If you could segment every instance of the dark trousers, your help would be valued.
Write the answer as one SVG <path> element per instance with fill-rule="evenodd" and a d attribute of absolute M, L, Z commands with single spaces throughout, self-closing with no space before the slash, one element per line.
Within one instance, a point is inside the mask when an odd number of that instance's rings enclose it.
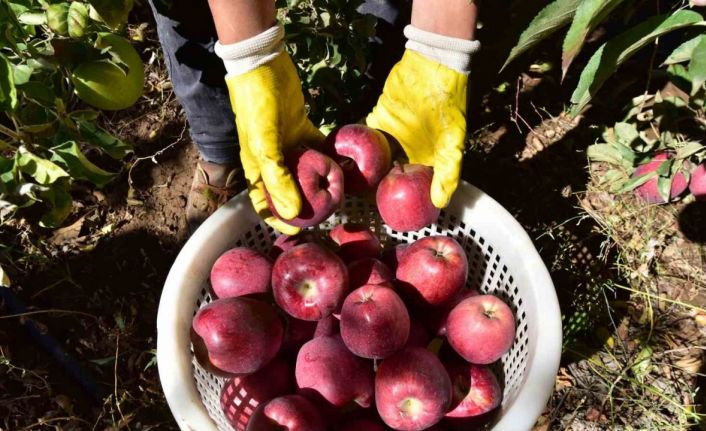
<path fill-rule="evenodd" d="M 174 92 L 184 108 L 189 124 L 191 136 L 204 160 L 216 163 L 233 163 L 239 160 L 236 127 L 224 79 L 226 72 L 221 60 L 213 53 L 217 36 L 206 0 L 150 0 Z M 376 37 L 373 41 L 373 60 L 368 72 L 373 82 L 372 91 L 380 93 L 386 75 L 402 54 L 404 42 L 402 30 L 409 21 L 410 0 L 367 0 L 360 8 L 360 12 L 373 14 L 379 18 Z"/>

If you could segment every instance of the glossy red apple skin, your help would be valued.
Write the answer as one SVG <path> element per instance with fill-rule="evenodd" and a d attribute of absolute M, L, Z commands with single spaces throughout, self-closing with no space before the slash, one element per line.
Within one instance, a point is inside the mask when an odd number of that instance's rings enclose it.
<path fill-rule="evenodd" d="M 341 314 L 340 323 L 341 336 L 347 348 L 357 356 L 372 359 L 381 359 L 389 356 L 404 347 L 409 336 L 410 328 L 410 318 L 406 307 L 401 299 L 391 288 L 379 285 L 365 285 L 350 293 L 344 302 Z"/>
<path fill-rule="evenodd" d="M 658 190 L 658 178 L 654 177 L 649 180 L 635 189 L 635 194 L 642 199 L 651 204 L 662 204 L 666 202 L 660 194 Z M 672 157 L 669 153 L 663 152 L 658 154 L 649 162 L 638 166 L 633 175 L 633 179 L 645 174 L 656 171 L 662 163 Z M 687 178 L 680 172 L 675 175 L 672 183 L 670 193 L 670 200 L 674 200 L 684 192 L 688 185 Z"/>
<path fill-rule="evenodd" d="M 388 426 L 396 430 L 407 431 L 418 431 L 426 429 L 439 422 L 448 410 L 451 403 L 452 395 L 451 381 L 444 367 L 437 357 L 427 350 L 420 348 L 407 348 L 382 361 L 378 369 L 375 380 L 375 388 L 376 406 L 381 417 Z"/>
<path fill-rule="evenodd" d="M 254 412 L 245 431 L 326 431 L 326 426 L 323 417 L 315 405 L 306 398 L 300 395 L 288 395 L 279 397 L 259 406 Z"/>
<path fill-rule="evenodd" d="M 446 366 L 452 383 L 453 398 L 450 410 L 446 415 L 447 418 L 464 418 L 480 416 L 493 410 L 500 405 L 502 398 L 502 391 L 495 375 L 487 366 L 471 364 L 461 360 L 457 360 Z"/>
<path fill-rule="evenodd" d="M 408 247 L 403 254 L 397 267 L 396 276 L 403 294 L 408 297 L 414 302 L 434 307 L 441 306 L 450 301 L 465 285 L 468 274 L 468 266 L 466 254 L 461 246 L 452 237 L 438 236 L 432 236 L 419 239 Z"/>
<path fill-rule="evenodd" d="M 295 385 L 293 375 L 293 366 L 280 357 L 276 357 L 263 368 L 252 374 L 241 376 L 237 376 L 227 379 L 221 391 L 220 400 L 221 408 L 230 424 L 238 431 L 244 431 L 254 410 L 261 404 L 283 395 L 293 393 Z"/>
<path fill-rule="evenodd" d="M 366 258 L 379 258 L 381 249 L 380 243 L 376 235 L 365 225 L 353 223 L 345 223 L 335 226 L 329 233 L 331 239 L 339 246 L 338 255 L 346 262 L 351 262 L 355 260 Z"/>
<path fill-rule="evenodd" d="M 377 130 L 360 124 L 349 124 L 333 130 L 327 137 L 325 143 L 326 153 L 341 166 L 344 175 L 345 191 L 350 194 L 359 196 L 374 192 L 378 184 L 391 167 L 391 152 L 389 143 L 383 134 Z"/>
<path fill-rule="evenodd" d="M 218 298 L 224 298 L 269 292 L 272 267 L 272 261 L 258 251 L 244 247 L 238 247 L 227 251 L 218 258 L 212 268 L 210 275 L 211 287 Z"/>
<path fill-rule="evenodd" d="M 481 295 L 477 290 L 473 289 L 462 288 L 448 303 L 431 311 L 427 316 L 427 325 L 432 332 L 438 336 L 445 336 L 447 331 L 446 325 L 448 316 L 452 309 L 462 301 L 467 298 Z"/>
<path fill-rule="evenodd" d="M 515 318 L 510 307 L 499 298 L 492 295 L 481 295 L 468 298 L 459 303 L 449 314 L 447 321 L 447 338 L 453 349 L 467 361 L 476 364 L 490 364 L 497 360 L 511 348 L 515 335 Z"/>
<path fill-rule="evenodd" d="M 305 243 L 294 247 L 281 254 L 274 263 L 272 274 L 272 287 L 275 300 L 280 307 L 291 316 L 303 320 L 318 320 L 331 314 L 339 309 L 348 291 L 348 274 L 346 266 L 336 254 L 317 244 L 311 243 Z"/>
<path fill-rule="evenodd" d="M 281 346 L 284 330 L 282 322 L 273 307 L 266 303 L 255 299 L 244 297 L 217 299 L 199 310 L 193 319 L 192 325 L 195 332 L 203 341 L 208 351 L 208 357 L 212 365 L 228 373 L 239 374 L 248 374 L 257 371 L 275 357 Z"/>
<path fill-rule="evenodd" d="M 300 392 L 311 399 L 320 401 L 330 406 L 341 407 L 353 401 L 363 407 L 368 407 L 374 396 L 374 385 L 373 364 L 352 354 L 345 346 L 340 336 L 320 336 L 304 344 L 298 353 L 295 369 L 296 382 Z"/>
<path fill-rule="evenodd" d="M 351 262 L 348 266 L 349 280 L 349 288 L 352 290 L 367 284 L 388 284 L 393 281 L 394 276 L 388 267 L 378 259 L 366 258 Z"/>
<path fill-rule="evenodd" d="M 382 424 L 378 422 L 368 419 L 357 419 L 343 426 L 343 428 L 339 431 L 387 431 L 388 429 Z"/>
<path fill-rule="evenodd" d="M 435 222 L 439 218 L 440 210 L 433 205 L 430 194 L 433 172 L 431 168 L 421 165 L 405 164 L 407 165 L 397 165 L 383 178 L 378 187 L 376 195 L 377 208 L 384 222 L 393 229 L 401 232 L 416 231 Z"/>
<path fill-rule="evenodd" d="M 691 174 L 691 179 L 689 184 L 689 188 L 690 192 L 694 195 L 697 200 L 702 201 L 706 201 L 706 163 L 702 163 L 694 169 L 694 170 Z"/>
<path fill-rule="evenodd" d="M 341 204 L 343 200 L 343 174 L 340 167 L 329 157 L 313 149 L 296 149 L 285 155 L 285 163 L 299 187 L 302 205 L 299 215 L 293 219 L 289 220 L 282 219 L 277 212 L 272 202 L 270 195 L 266 193 L 266 198 L 271 212 L 286 223 L 290 225 L 303 228 L 317 225 L 328 218 Z"/>

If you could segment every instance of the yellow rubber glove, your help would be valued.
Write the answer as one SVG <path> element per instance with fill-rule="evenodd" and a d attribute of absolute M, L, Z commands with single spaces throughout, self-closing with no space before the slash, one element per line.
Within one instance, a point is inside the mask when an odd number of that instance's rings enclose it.
<path fill-rule="evenodd" d="M 389 74 L 382 93 L 376 106 L 366 119 L 366 124 L 390 134 L 399 141 L 411 163 L 427 165 L 433 168 L 434 172 L 431 191 L 432 202 L 438 209 L 447 206 L 459 180 L 464 147 L 466 128 L 466 96 L 468 75 L 450 68 L 408 49 Z"/>
<path fill-rule="evenodd" d="M 250 198 L 257 213 L 271 226 L 281 232 L 290 235 L 296 234 L 300 229 L 289 225 L 274 217 L 270 211 L 265 196 L 265 189 L 269 192 L 277 212 L 285 219 L 291 219 L 297 216 L 301 209 L 301 198 L 296 184 L 291 174 L 284 165 L 283 150 L 299 145 L 317 146 L 325 137 L 307 118 L 301 84 L 291 59 L 286 52 L 282 52 L 272 60 L 244 74 L 225 77 L 235 117 L 241 150 L 240 157 L 248 185 Z"/>

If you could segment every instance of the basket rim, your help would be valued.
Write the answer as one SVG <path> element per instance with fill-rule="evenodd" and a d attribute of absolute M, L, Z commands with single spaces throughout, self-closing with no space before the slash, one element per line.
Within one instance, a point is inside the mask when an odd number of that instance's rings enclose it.
<path fill-rule="evenodd" d="M 242 226 L 251 226 L 261 221 L 253 210 L 246 190 L 231 199 L 203 223 L 183 246 L 173 264 L 166 279 L 160 300 L 157 316 L 157 362 L 160 379 L 166 400 L 177 423 L 182 430 L 219 431 L 200 398 L 193 376 L 191 356 L 183 353 L 190 351 L 189 331 L 194 301 L 193 294 L 188 301 L 184 292 L 193 293 L 193 284 L 198 283 L 200 292 L 203 281 L 189 269 L 189 263 L 199 256 L 203 244 L 219 236 L 219 232 L 227 224 L 232 222 L 231 216 L 235 213 L 244 218 Z M 522 265 L 532 286 L 544 286 L 541 292 L 534 292 L 535 300 L 542 308 L 541 319 L 536 319 L 536 333 L 535 348 L 528 352 L 525 374 L 514 400 L 509 405 L 503 406 L 503 415 L 493 427 L 492 431 L 513 431 L 530 429 L 544 409 L 553 391 L 561 355 L 562 337 L 561 315 L 555 289 L 548 271 L 527 233 L 512 215 L 495 200 L 473 185 L 461 180 L 449 209 L 493 211 L 493 217 L 499 229 L 503 229 L 523 251 Z"/>

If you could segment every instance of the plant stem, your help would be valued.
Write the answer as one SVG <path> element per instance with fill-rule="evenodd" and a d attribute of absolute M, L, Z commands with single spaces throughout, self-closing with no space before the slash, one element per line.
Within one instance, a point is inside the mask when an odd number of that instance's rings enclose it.
<path fill-rule="evenodd" d="M 20 137 L 18 133 L 15 131 L 1 124 L 0 125 L 0 133 L 2 133 L 16 141 L 20 142 Z"/>

